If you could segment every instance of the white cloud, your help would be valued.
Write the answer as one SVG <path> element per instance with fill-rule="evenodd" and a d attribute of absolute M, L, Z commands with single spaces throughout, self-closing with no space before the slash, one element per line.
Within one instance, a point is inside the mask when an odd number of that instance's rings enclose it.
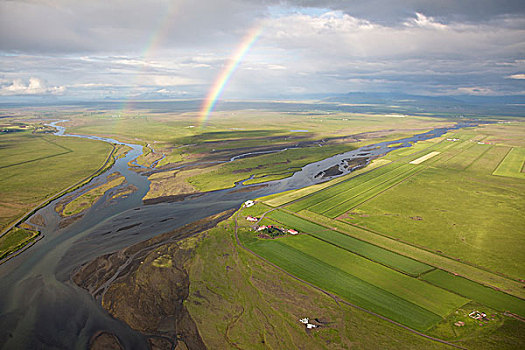
<path fill-rule="evenodd" d="M 458 94 L 477 95 L 493 95 L 494 93 L 493 89 L 482 87 L 476 86 L 474 87 L 461 87 L 456 90 Z"/>
<path fill-rule="evenodd" d="M 0 95 L 59 95 L 64 93 L 65 89 L 63 86 L 49 87 L 40 79 L 35 77 L 31 77 L 27 84 L 21 79 L 16 79 L 6 85 L 2 86 L 0 90 Z"/>
<path fill-rule="evenodd" d="M 434 18 L 425 16 L 424 14 L 416 12 L 416 18 L 409 19 L 409 20 L 404 23 L 405 26 L 410 27 L 417 27 L 431 29 L 435 29 L 442 30 L 447 29 L 447 25 L 437 22 Z"/>
<path fill-rule="evenodd" d="M 514 74 L 507 76 L 507 78 L 512 79 L 522 80 L 525 79 L 525 74 L 521 73 L 519 74 Z"/>
<path fill-rule="evenodd" d="M 190 85 L 196 84 L 199 82 L 194 79 L 177 76 L 161 75 L 156 76 L 148 76 L 144 77 L 144 81 L 149 84 L 159 86 L 169 86 Z"/>

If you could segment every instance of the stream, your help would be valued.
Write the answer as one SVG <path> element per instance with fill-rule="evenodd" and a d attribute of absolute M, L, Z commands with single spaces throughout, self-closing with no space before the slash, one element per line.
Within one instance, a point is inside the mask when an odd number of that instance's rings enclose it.
<path fill-rule="evenodd" d="M 255 185 L 244 185 L 242 181 L 231 188 L 188 197 L 178 202 L 143 205 L 142 199 L 149 189 L 150 180 L 131 169 L 127 164 L 142 154 L 142 145 L 129 144 L 106 138 L 86 135 L 68 135 L 58 121 L 50 124 L 58 130 L 55 135 L 66 137 L 80 137 L 117 144 L 125 144 L 132 148 L 123 158 L 118 159 L 111 168 L 72 193 L 81 193 L 94 184 L 103 183 L 108 175 L 118 171 L 126 178 L 128 184 L 135 185 L 139 189 L 126 197 L 110 200 L 108 193 L 85 212 L 82 218 L 63 228 L 59 226 L 60 218 L 54 209 L 60 197 L 36 212 L 45 219 L 46 225 L 39 228 L 43 237 L 24 252 L 0 265 L 0 346 L 4 349 L 85 349 L 93 335 L 103 330 L 116 335 L 125 349 L 148 349 L 146 337 L 122 322 L 111 317 L 91 295 L 70 281 L 71 272 L 79 266 L 101 255 L 118 250 L 192 222 L 226 210 L 239 207 L 246 200 L 320 183 L 348 173 L 354 169 L 346 165 L 349 160 L 360 158 L 372 159 L 401 147 L 410 147 L 412 142 L 434 138 L 442 135 L 450 130 L 477 125 L 472 123 L 461 123 L 449 128 L 438 128 L 412 137 L 366 146 L 306 165 L 290 177 Z M 324 171 L 339 166 L 335 176 L 318 176 Z M 244 155 L 238 155 L 229 160 L 243 159 Z"/>

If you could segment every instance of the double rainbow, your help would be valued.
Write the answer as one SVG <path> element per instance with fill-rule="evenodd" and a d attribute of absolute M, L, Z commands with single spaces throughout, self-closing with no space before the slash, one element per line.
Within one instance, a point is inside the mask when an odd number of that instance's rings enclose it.
<path fill-rule="evenodd" d="M 217 101 L 228 82 L 244 57 L 257 40 L 262 31 L 262 27 L 258 26 L 254 28 L 245 36 L 233 55 L 230 58 L 228 63 L 218 76 L 204 101 L 199 114 L 200 128 L 204 128 Z"/>

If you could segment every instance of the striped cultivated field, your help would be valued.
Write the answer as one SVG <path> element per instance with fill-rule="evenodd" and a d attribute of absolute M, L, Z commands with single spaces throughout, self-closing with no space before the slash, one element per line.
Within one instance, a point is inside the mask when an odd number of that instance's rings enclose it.
<path fill-rule="evenodd" d="M 393 268 L 402 272 L 415 276 L 434 269 L 428 265 L 369 243 L 360 240 L 350 236 L 334 231 L 322 226 L 281 210 L 276 210 L 268 214 L 270 218 L 279 222 L 300 232 L 310 234 L 318 239 L 326 242 L 369 259 Z"/>
<path fill-rule="evenodd" d="M 426 330 L 441 321 L 442 317 L 414 303 L 393 294 L 373 284 L 367 282 L 324 261 L 307 254 L 287 244 L 283 243 L 281 238 L 274 240 L 260 240 L 247 244 L 250 249 L 292 274 L 321 288 L 336 294 L 348 301 L 413 328 L 422 331 Z"/>
<path fill-rule="evenodd" d="M 511 177 L 525 179 L 524 165 L 525 159 L 525 148 L 521 147 L 513 147 L 493 173 L 493 175 Z"/>

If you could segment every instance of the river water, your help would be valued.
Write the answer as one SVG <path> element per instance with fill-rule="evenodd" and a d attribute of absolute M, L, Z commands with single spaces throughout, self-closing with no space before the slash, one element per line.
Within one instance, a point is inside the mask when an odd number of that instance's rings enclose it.
<path fill-rule="evenodd" d="M 59 217 L 54 208 L 59 198 L 37 212 L 45 218 L 46 226 L 40 228 L 43 237 L 23 253 L 0 265 L 0 346 L 5 349 L 85 349 L 93 335 L 101 330 L 115 334 L 126 349 L 148 349 L 145 337 L 109 315 L 92 296 L 69 280 L 72 271 L 82 264 L 106 253 L 120 249 L 214 214 L 239 206 L 246 200 L 284 191 L 303 187 L 331 179 L 336 176 L 319 177 L 319 173 L 336 165 L 340 166 L 341 176 L 352 170 L 345 167 L 347 160 L 364 157 L 372 159 L 401 147 L 410 147 L 411 143 L 440 136 L 450 130 L 476 125 L 464 123 L 449 128 L 440 128 L 411 137 L 367 146 L 306 165 L 289 178 L 267 182 L 266 186 L 237 184 L 234 188 L 210 192 L 203 195 L 191 196 L 179 202 L 144 205 L 142 199 L 149 189 L 149 180 L 131 169 L 127 164 L 142 153 L 142 145 L 126 144 L 132 148 L 125 157 L 118 159 L 111 168 L 74 193 L 80 193 L 87 190 L 88 186 L 103 182 L 107 175 L 117 171 L 126 177 L 127 182 L 139 188 L 131 195 L 114 200 L 103 198 L 90 208 L 81 219 L 64 228 L 59 228 Z M 92 136 L 66 135 L 64 127 L 53 124 L 59 136 L 88 138 L 112 143 L 125 144 L 116 140 Z M 230 160 L 234 161 L 243 157 L 238 156 Z"/>

